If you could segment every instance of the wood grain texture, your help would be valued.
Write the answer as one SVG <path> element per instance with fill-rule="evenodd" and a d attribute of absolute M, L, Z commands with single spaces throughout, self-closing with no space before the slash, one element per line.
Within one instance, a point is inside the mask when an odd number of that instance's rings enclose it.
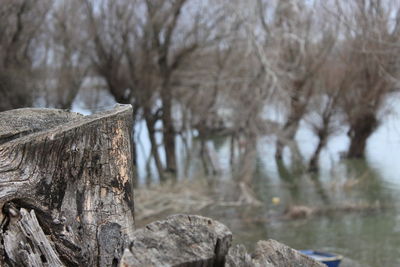
<path fill-rule="evenodd" d="M 130 246 L 125 250 L 120 267 L 158 266 L 181 267 L 195 267 L 199 266 L 206 267 L 321 267 L 326 266 L 274 240 L 260 241 L 256 244 L 255 253 L 249 254 L 243 245 L 237 245 L 231 248 L 232 238 L 232 234 L 226 226 L 218 222 L 206 217 L 190 215 L 173 215 L 164 220 L 151 223 L 141 229 L 136 230 Z"/>
<path fill-rule="evenodd" d="M 39 267 L 44 266 L 53 266 L 55 267 L 64 266 L 54 248 L 45 235 L 38 221 L 34 211 L 29 212 L 22 208 L 19 210 L 14 210 L 15 214 L 20 216 L 19 220 L 14 220 L 8 225 L 8 229 L 4 234 L 4 240 L 5 250 L 9 257 L 9 261 L 14 265 L 31 266 L 35 266 Z"/>
<path fill-rule="evenodd" d="M 304 255 L 293 249 L 279 242 L 269 239 L 271 240 L 257 242 L 254 253 L 249 254 L 244 246 L 238 245 L 230 249 L 226 259 L 226 266 L 229 267 L 326 267 L 324 264 L 320 263 L 309 257 Z"/>
<path fill-rule="evenodd" d="M 232 234 L 226 226 L 218 222 L 208 218 L 192 215 L 173 215 L 164 220 L 151 223 L 142 229 L 136 230 L 130 246 L 125 250 L 121 265 L 123 267 L 156 266 L 174 266 L 178 267 L 191 266 L 202 266 L 204 267 L 213 266 L 217 267 L 225 265 L 225 258 L 232 241 Z"/>
<path fill-rule="evenodd" d="M 21 208 L 33 209 L 44 218 L 51 217 L 51 220 L 59 220 L 75 234 L 79 242 L 81 262 L 93 267 L 101 262 L 103 267 L 118 263 L 124 247 L 132 235 L 134 227 L 133 177 L 132 150 L 131 152 L 132 110 L 130 105 L 118 105 L 112 110 L 89 116 L 82 116 L 64 111 L 26 109 L 0 113 L 1 125 L 8 125 L 0 134 L 0 206 L 2 207 L 7 203 L 12 203 Z M 101 240 L 119 238 L 112 252 Z M 6 215 L 2 212 L 0 220 L 7 220 Z M 24 121 L 30 120 L 29 124 L 21 123 L 18 118 Z"/>

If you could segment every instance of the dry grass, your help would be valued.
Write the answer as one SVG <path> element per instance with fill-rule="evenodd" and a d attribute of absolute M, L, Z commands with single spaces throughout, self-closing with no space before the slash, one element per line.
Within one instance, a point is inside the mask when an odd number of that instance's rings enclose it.
<path fill-rule="evenodd" d="M 187 181 L 187 180 L 176 182 L 169 181 L 160 185 L 154 185 L 147 187 L 138 188 L 135 192 L 135 216 L 138 225 L 143 225 L 155 219 L 174 213 L 191 213 L 199 211 L 215 202 L 210 191 L 209 186 L 205 180 L 197 179 L 193 181 Z"/>
<path fill-rule="evenodd" d="M 193 180 L 184 180 L 177 182 L 171 181 L 146 187 L 141 187 L 135 190 L 135 214 L 137 227 L 141 227 L 153 221 L 164 218 L 169 215 L 183 213 L 200 214 L 207 215 L 206 209 L 220 207 L 236 207 L 240 209 L 245 206 L 259 207 L 262 203 L 254 197 L 252 190 L 244 183 L 225 182 L 213 183 L 205 179 L 195 179 Z M 276 214 L 267 218 L 253 218 L 248 220 L 257 221 L 289 220 L 321 216 L 341 212 L 345 213 L 378 211 L 384 208 L 379 202 L 372 203 L 357 202 L 359 203 L 337 203 L 331 206 L 303 206 L 300 204 L 289 206 L 280 214 Z"/>
<path fill-rule="evenodd" d="M 205 208 L 218 206 L 223 207 L 232 206 L 236 207 L 245 206 L 260 206 L 261 202 L 256 199 L 251 189 L 243 183 L 238 184 L 231 182 L 221 182 L 217 185 L 211 184 L 206 179 L 196 179 L 192 180 L 185 180 L 177 182 L 169 181 L 162 184 L 158 184 L 147 187 L 142 187 L 135 190 L 135 214 L 137 226 L 142 226 L 152 221 L 162 218 L 171 214 L 182 213 L 198 213 Z"/>

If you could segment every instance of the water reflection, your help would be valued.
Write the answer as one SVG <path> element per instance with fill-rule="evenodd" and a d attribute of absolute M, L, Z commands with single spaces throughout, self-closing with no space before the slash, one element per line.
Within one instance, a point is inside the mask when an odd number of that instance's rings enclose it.
<path fill-rule="evenodd" d="M 397 215 L 399 199 L 399 187 L 394 186 L 381 175 L 378 168 L 364 160 L 343 160 L 337 163 L 332 171 L 315 174 L 304 173 L 298 166 L 293 166 L 290 162 L 278 161 L 273 164 L 267 163 L 262 142 L 257 145 L 256 152 L 244 152 L 248 155 L 242 159 L 251 158 L 251 164 L 247 161 L 238 161 L 239 168 L 233 171 L 236 176 L 251 182 L 257 198 L 263 202 L 262 207 L 218 208 L 203 211 L 204 215 L 211 216 L 227 224 L 236 235 L 236 242 L 243 243 L 250 247 L 259 239 L 274 238 L 298 249 L 305 248 L 323 249 L 343 254 L 348 258 L 366 266 L 398 266 L 400 258 L 396 256 L 395 250 L 399 244 L 399 236 L 400 223 Z M 281 217 L 288 208 L 295 205 L 309 207 L 319 212 L 306 218 L 293 220 Z M 270 199 L 277 196 L 281 200 L 279 205 L 274 205 Z M 217 151 L 221 153 L 225 151 L 222 144 Z M 252 173 L 251 178 L 247 178 L 250 171 Z M 241 168 L 241 172 L 236 171 Z"/>
<path fill-rule="evenodd" d="M 254 181 L 258 197 L 263 200 L 264 206 L 259 208 L 228 209 L 207 211 L 205 215 L 210 215 L 229 225 L 236 234 L 236 242 L 244 242 L 248 247 L 252 247 L 257 240 L 271 238 L 281 241 L 293 247 L 301 249 L 310 248 L 326 250 L 339 253 L 365 266 L 398 266 L 400 260 L 396 251 L 400 244 L 399 233 L 399 217 L 395 215 L 397 211 L 398 196 L 398 188 L 393 188 L 387 185 L 377 172 L 364 161 L 348 161 L 341 163 L 341 177 L 349 177 L 338 179 L 334 182 L 330 183 L 305 175 L 296 177 L 285 167 L 278 163 L 278 168 L 282 179 L 279 183 L 269 178 L 263 166 L 257 164 Z M 286 206 L 295 205 L 306 205 L 314 208 L 330 210 L 303 219 L 287 220 L 279 216 L 284 211 Z M 283 205 L 277 207 L 272 205 L 271 200 L 272 196 L 280 196 Z M 360 181 L 351 183 L 347 181 L 356 181 Z M 376 206 L 377 201 L 381 204 Z"/>

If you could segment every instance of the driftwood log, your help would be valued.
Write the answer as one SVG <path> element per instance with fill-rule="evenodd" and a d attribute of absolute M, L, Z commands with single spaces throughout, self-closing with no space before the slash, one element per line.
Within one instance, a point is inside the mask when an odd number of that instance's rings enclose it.
<path fill-rule="evenodd" d="M 254 254 L 250 255 L 242 245 L 231 248 L 232 235 L 228 228 L 220 223 L 204 217 L 189 215 L 174 215 L 163 221 L 153 222 L 142 229 L 134 230 L 133 170 L 131 138 L 132 124 L 132 108 L 128 105 L 117 105 L 113 110 L 89 116 L 85 116 L 67 111 L 44 109 L 20 109 L 0 113 L 0 266 L 121 266 L 125 267 L 142 266 L 269 266 L 273 267 L 288 266 L 324 266 L 275 241 L 263 241 L 258 243 Z"/>

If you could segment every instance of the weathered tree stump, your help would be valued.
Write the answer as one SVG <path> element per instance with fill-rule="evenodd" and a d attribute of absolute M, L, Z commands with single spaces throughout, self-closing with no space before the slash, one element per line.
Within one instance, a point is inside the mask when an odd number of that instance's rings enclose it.
<path fill-rule="evenodd" d="M 274 240 L 269 240 L 267 241 L 259 241 L 256 246 L 254 253 L 250 255 L 246 250 L 246 248 L 242 245 L 238 245 L 230 249 L 226 259 L 226 266 L 229 267 L 290 267 L 324 267 L 325 265 L 316 261 L 313 259 L 298 252 L 297 251 Z"/>
<path fill-rule="evenodd" d="M 152 222 L 142 229 L 135 230 L 133 239 L 129 248 L 125 250 L 121 265 L 123 267 L 158 266 L 188 267 L 190 266 L 217 267 L 224 266 L 225 262 L 225 257 L 231 244 L 232 238 L 232 234 L 226 226 L 218 222 L 205 217 L 189 215 L 176 215 L 168 217 L 167 220 Z"/>
<path fill-rule="evenodd" d="M 1 230 L 0 265 L 55 266 L 116 266 L 119 262 L 123 251 L 134 230 L 134 210 L 132 180 L 133 170 L 131 145 L 132 111 L 130 105 L 118 105 L 113 110 L 89 116 L 58 110 L 36 109 L 19 109 L 0 113 L 0 206 L 3 210 L 0 214 Z"/>
<path fill-rule="evenodd" d="M 195 267 L 199 266 L 206 267 L 312 267 L 323 267 L 324 265 L 274 240 L 263 241 L 259 241 L 256 246 L 255 252 L 251 255 L 247 252 L 244 246 L 240 245 L 230 248 L 232 240 L 232 235 L 229 229 L 221 223 L 205 217 L 189 215 L 174 215 L 163 221 L 154 222 L 149 224 L 142 229 L 136 230 L 132 241 L 129 247 L 125 251 L 121 263 L 121 267 L 158 266 L 181 267 Z"/>

